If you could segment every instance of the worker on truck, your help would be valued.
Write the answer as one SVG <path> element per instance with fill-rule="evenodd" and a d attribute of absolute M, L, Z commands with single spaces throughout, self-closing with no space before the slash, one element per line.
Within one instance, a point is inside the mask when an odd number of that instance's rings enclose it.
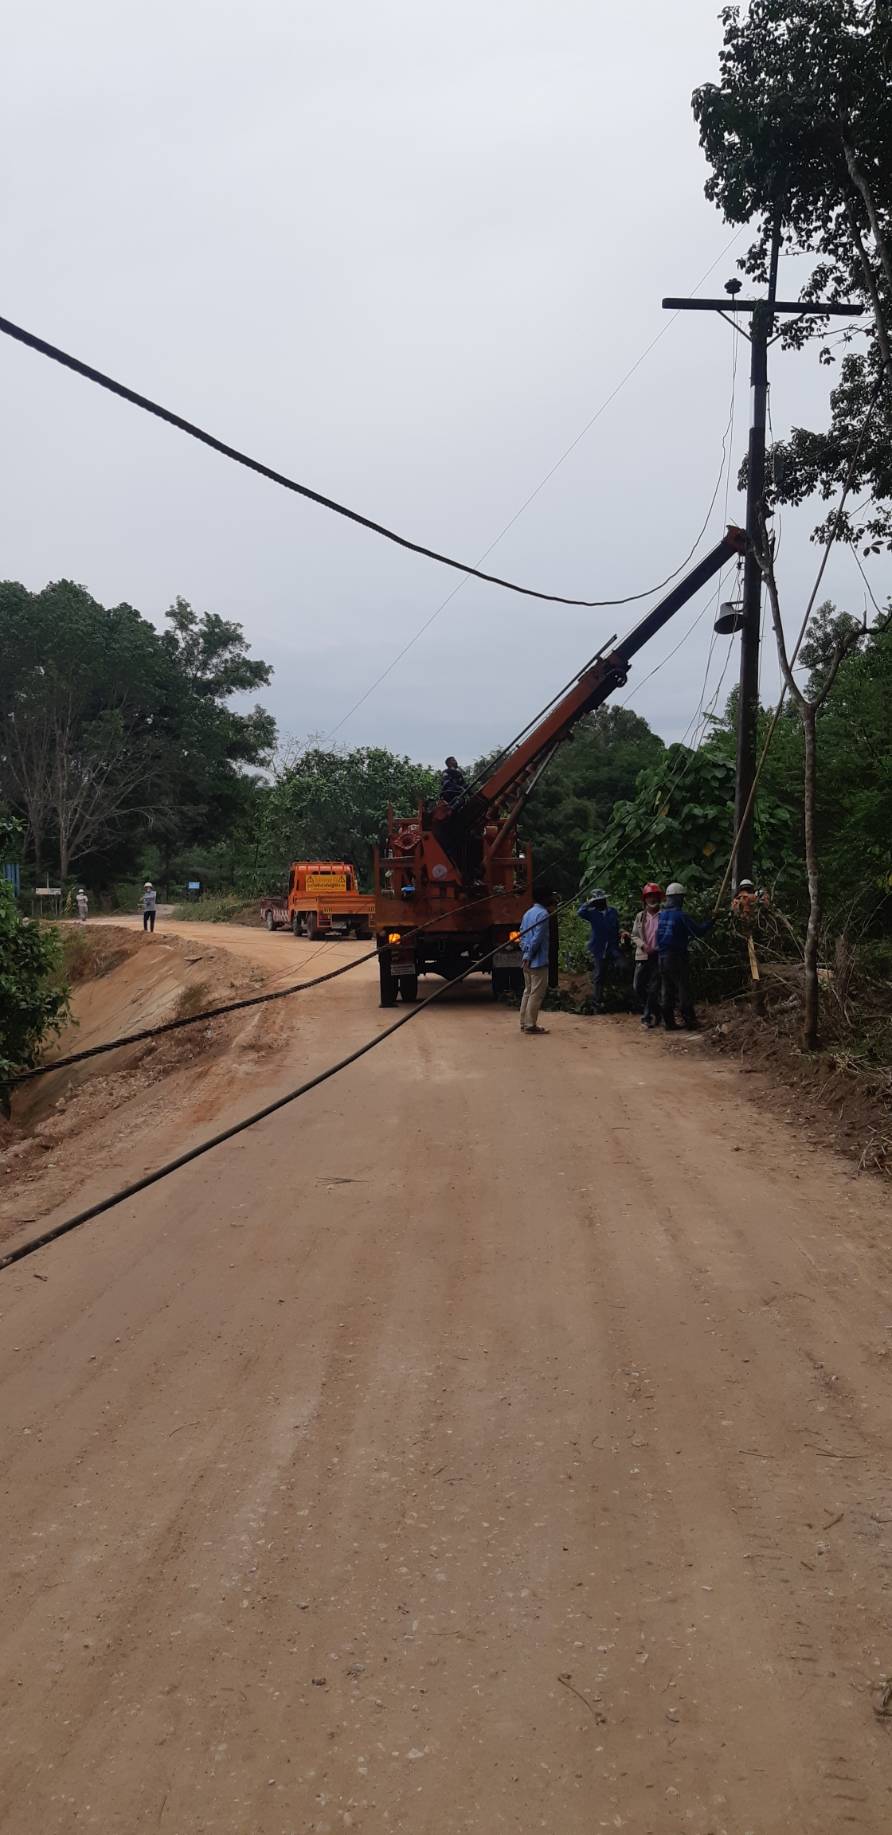
<path fill-rule="evenodd" d="M 467 786 L 467 780 L 455 757 L 451 755 L 445 759 L 445 768 L 441 779 L 440 798 L 451 806 L 458 802 L 465 793 Z"/>

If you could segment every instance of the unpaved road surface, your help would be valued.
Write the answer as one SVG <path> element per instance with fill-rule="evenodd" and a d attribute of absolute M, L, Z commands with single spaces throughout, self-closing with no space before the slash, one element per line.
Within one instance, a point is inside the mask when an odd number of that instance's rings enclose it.
<path fill-rule="evenodd" d="M 746 1102 L 737 1073 L 692 1042 L 643 1037 L 635 1022 L 551 1016 L 549 1038 L 520 1039 L 515 1015 L 480 996 L 448 997 L 342 1076 L 133 1201 L 0 1276 L 0 1389 L 5 1557 L 0 1664 L 0 1828 L 12 1835 L 151 1835 L 527 1834 L 826 1835 L 892 1828 L 892 1726 L 876 1713 L 892 1663 L 892 1488 L 890 1482 L 891 1249 L 887 1195 Z M 287 1004 L 289 1030 L 256 1088 L 231 1092 L 242 1114 L 382 1028 L 371 965 Z M 73 1166 L 71 1207 L 108 1188 L 110 1170 Z M 239 932 L 232 948 L 281 951 L 291 971 L 291 940 Z M 193 1117 L 172 1115 L 157 1151 L 201 1134 Z"/>

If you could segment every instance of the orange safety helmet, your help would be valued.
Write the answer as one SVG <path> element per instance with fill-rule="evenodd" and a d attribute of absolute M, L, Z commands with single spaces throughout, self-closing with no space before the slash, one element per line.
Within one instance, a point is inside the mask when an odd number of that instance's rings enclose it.
<path fill-rule="evenodd" d="M 642 890 L 642 895 L 645 899 L 649 896 L 656 896 L 662 899 L 664 895 L 662 887 L 653 882 L 646 883 Z"/>

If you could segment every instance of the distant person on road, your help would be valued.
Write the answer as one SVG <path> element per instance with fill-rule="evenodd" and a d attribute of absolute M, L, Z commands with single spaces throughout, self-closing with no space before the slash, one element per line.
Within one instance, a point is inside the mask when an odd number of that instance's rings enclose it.
<path fill-rule="evenodd" d="M 660 1016 L 660 967 L 657 937 L 661 904 L 663 896 L 662 888 L 654 882 L 648 882 L 642 889 L 643 906 L 634 919 L 631 935 L 635 951 L 635 963 L 633 985 L 634 994 L 641 1007 L 641 1025 L 649 1030 L 658 1025 Z"/>
<path fill-rule="evenodd" d="M 451 806 L 458 802 L 465 793 L 467 786 L 466 778 L 455 757 L 450 755 L 446 758 L 444 771 L 442 775 L 440 790 L 440 798 Z"/>
<path fill-rule="evenodd" d="M 702 938 L 715 926 L 712 918 L 698 923 L 683 910 L 685 893 L 682 885 L 676 882 L 667 887 L 665 905 L 659 915 L 657 935 L 661 982 L 661 1002 L 664 1025 L 668 1030 L 676 1029 L 675 1010 L 680 1007 L 684 1027 L 695 1031 L 699 1024 L 694 1008 L 690 988 L 688 950 L 690 938 Z"/>
<path fill-rule="evenodd" d="M 594 1012 L 602 1015 L 605 1011 L 605 986 L 608 968 L 621 962 L 619 917 L 616 909 L 609 905 L 606 891 L 597 887 L 592 893 L 590 899 L 579 907 L 577 915 L 590 926 L 590 937 L 586 948 L 592 958 L 593 968 L 592 987 Z"/>
<path fill-rule="evenodd" d="M 84 887 L 80 886 L 77 890 L 76 897 L 76 906 L 78 919 L 82 923 L 86 922 L 88 914 L 88 896 Z"/>
<path fill-rule="evenodd" d="M 156 916 L 157 895 L 152 883 L 147 881 L 144 885 L 142 900 L 143 926 L 144 931 L 154 932 Z"/>
<path fill-rule="evenodd" d="M 530 1035 L 547 1035 L 547 1029 L 538 1025 L 538 1017 L 548 986 L 550 943 L 550 908 L 553 903 L 553 894 L 542 887 L 535 902 L 523 915 L 520 926 L 520 946 L 524 980 L 524 990 L 520 1010 L 520 1028 L 522 1033 Z"/>

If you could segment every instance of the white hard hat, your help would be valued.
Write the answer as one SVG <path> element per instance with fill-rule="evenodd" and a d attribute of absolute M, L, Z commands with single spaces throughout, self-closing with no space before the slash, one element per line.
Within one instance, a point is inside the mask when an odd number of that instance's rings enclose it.
<path fill-rule="evenodd" d="M 591 895 L 592 902 L 597 902 L 601 901 L 606 902 L 608 896 L 606 891 L 601 888 L 596 888 Z"/>
<path fill-rule="evenodd" d="M 144 889 L 152 889 L 152 882 L 147 880 L 144 884 Z"/>
<path fill-rule="evenodd" d="M 668 885 L 666 893 L 666 897 L 677 896 L 684 896 L 684 888 L 679 882 L 673 882 Z"/>

